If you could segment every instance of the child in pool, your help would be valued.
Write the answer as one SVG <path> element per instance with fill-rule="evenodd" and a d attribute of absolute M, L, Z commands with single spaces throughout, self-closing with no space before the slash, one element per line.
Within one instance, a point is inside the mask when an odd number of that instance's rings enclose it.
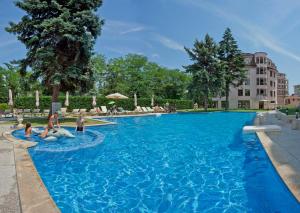
<path fill-rule="evenodd" d="M 30 137 L 32 133 L 32 128 L 31 123 L 26 123 L 25 130 L 25 135 L 26 137 Z"/>
<path fill-rule="evenodd" d="M 84 131 L 84 119 L 82 115 L 81 113 L 76 122 L 76 131 L 80 131 L 80 132 Z"/>

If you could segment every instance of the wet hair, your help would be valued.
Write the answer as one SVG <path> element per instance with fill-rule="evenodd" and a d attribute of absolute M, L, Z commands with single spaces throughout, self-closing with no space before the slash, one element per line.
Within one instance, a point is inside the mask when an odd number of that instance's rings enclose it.
<path fill-rule="evenodd" d="M 25 130 L 26 133 L 27 131 L 31 126 L 31 123 L 26 123 Z"/>

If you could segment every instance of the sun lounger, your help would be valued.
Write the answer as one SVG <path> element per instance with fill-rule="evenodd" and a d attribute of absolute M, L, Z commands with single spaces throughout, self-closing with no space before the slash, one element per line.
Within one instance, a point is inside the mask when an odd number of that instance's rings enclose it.
<path fill-rule="evenodd" d="M 141 107 L 143 112 L 148 113 L 148 109 L 147 111 L 146 107 Z"/>
<path fill-rule="evenodd" d="M 23 109 L 16 109 L 15 112 L 17 114 L 22 114 L 23 113 Z"/>
<path fill-rule="evenodd" d="M 60 110 L 62 114 L 62 115 L 64 118 L 67 114 L 67 108 L 61 108 L 61 110 Z"/>
<path fill-rule="evenodd" d="M 106 113 L 104 114 L 108 113 L 107 107 L 105 106 L 101 106 L 101 109 L 102 113 Z"/>
<path fill-rule="evenodd" d="M 23 116 L 26 117 L 30 117 L 31 113 L 31 110 L 29 109 L 24 109 L 23 112 Z"/>
<path fill-rule="evenodd" d="M 32 111 L 32 115 L 35 116 L 37 116 L 41 114 L 40 111 L 40 109 L 33 109 Z"/>
<path fill-rule="evenodd" d="M 44 108 L 43 113 L 44 116 L 48 116 L 50 112 L 50 110 L 49 109 L 45 109 Z"/>
<path fill-rule="evenodd" d="M 163 107 L 159 107 L 160 111 L 162 112 L 166 112 L 166 111 Z"/>
<path fill-rule="evenodd" d="M 133 111 L 138 112 L 143 112 L 143 111 L 140 106 L 136 106 L 136 109 Z"/>
<path fill-rule="evenodd" d="M 94 109 L 90 109 L 89 114 L 93 116 L 93 115 L 97 115 L 97 111 L 96 108 L 92 108 Z"/>
<path fill-rule="evenodd" d="M 148 107 L 145 108 L 149 111 L 147 112 L 154 112 L 154 110 L 152 108 Z"/>
<path fill-rule="evenodd" d="M 80 109 L 79 112 L 79 114 L 84 114 L 82 115 L 86 114 L 87 110 L 88 109 Z"/>
<path fill-rule="evenodd" d="M 79 113 L 79 109 L 73 109 L 72 112 L 73 115 L 78 115 Z"/>
<path fill-rule="evenodd" d="M 10 109 L 6 109 L 4 112 L 4 117 L 9 118 L 10 117 L 14 117 L 14 115 L 11 111 Z"/>

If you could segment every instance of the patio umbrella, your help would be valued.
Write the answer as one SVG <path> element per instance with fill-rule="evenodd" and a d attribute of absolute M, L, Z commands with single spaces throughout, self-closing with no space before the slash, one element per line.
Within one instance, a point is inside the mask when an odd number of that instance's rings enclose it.
<path fill-rule="evenodd" d="M 96 100 L 96 96 L 91 97 L 93 98 L 92 105 L 94 107 L 97 105 Z"/>
<path fill-rule="evenodd" d="M 35 104 L 38 109 L 39 106 L 39 92 L 40 91 L 36 90 L 36 103 Z"/>
<path fill-rule="evenodd" d="M 134 95 L 134 106 L 137 107 L 137 96 L 135 92 Z"/>
<path fill-rule="evenodd" d="M 113 101 L 111 101 L 107 104 L 112 105 L 116 103 Z"/>
<path fill-rule="evenodd" d="M 111 99 L 128 99 L 128 97 L 119 93 L 112 93 L 114 94 L 110 94 L 106 96 L 106 98 Z"/>
<path fill-rule="evenodd" d="M 154 95 L 152 95 L 151 101 L 151 105 L 153 108 L 154 104 Z"/>
<path fill-rule="evenodd" d="M 66 95 L 66 97 L 64 105 L 67 107 L 69 106 L 69 93 L 67 90 Z"/>
<path fill-rule="evenodd" d="M 13 90 L 9 89 L 9 100 L 8 104 L 9 106 L 13 106 L 13 102 L 12 91 Z"/>

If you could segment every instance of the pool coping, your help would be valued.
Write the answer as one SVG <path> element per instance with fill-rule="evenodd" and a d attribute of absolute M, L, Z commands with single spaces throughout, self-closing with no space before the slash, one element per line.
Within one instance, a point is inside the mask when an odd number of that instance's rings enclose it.
<path fill-rule="evenodd" d="M 277 173 L 288 189 L 299 203 L 300 203 L 300 178 L 294 178 L 290 175 L 296 175 L 300 176 L 300 175 L 299 171 L 297 171 L 291 166 L 292 162 L 291 161 L 293 160 L 288 157 L 289 156 L 284 155 L 280 147 L 274 143 L 268 135 L 264 132 L 257 132 L 256 134 L 258 137 L 262 145 Z"/>
<path fill-rule="evenodd" d="M 2 136 L 7 140 L 13 144 L 13 148 L 15 160 L 15 165 L 17 178 L 17 182 L 20 200 L 21 207 L 21 211 L 25 213 L 38 213 L 42 212 L 49 213 L 54 213 L 61 212 L 53 199 L 44 183 L 37 170 L 27 149 L 37 145 L 37 142 L 33 142 L 25 140 L 18 139 L 13 136 L 12 132 L 18 129 L 13 129 L 9 131 L 3 132 Z M 103 126 L 117 124 L 113 122 L 105 122 L 107 123 L 92 125 L 85 125 L 88 126 Z M 64 127 L 74 127 L 67 125 L 61 125 Z"/>

